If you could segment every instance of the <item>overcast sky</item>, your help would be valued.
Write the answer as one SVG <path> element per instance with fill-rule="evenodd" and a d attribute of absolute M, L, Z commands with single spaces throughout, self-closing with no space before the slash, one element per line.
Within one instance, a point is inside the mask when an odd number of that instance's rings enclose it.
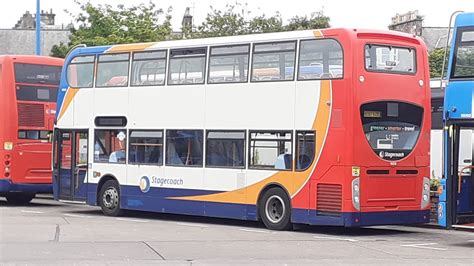
<path fill-rule="evenodd" d="M 420 15 L 425 16 L 424 26 L 447 26 L 451 13 L 457 10 L 474 11 L 474 0 L 448 0 L 444 1 L 424 0 L 396 0 L 392 1 L 370 0 L 320 0 L 316 1 L 306 0 L 249 0 L 236 2 L 248 3 L 247 8 L 255 15 L 265 14 L 269 16 L 279 11 L 285 21 L 296 15 L 308 15 L 316 11 L 323 10 L 325 14 L 330 17 L 332 27 L 386 29 L 395 13 L 405 13 L 409 11 L 418 10 Z M 152 0 L 157 6 L 166 9 L 172 5 L 173 28 L 178 31 L 181 26 L 181 21 L 186 7 L 191 6 L 195 24 L 200 24 L 210 10 L 211 5 L 216 8 L 223 9 L 227 3 L 233 3 L 237 1 L 216 0 Z M 36 0 L 8 0 L 3 2 L 0 11 L 0 28 L 12 28 L 25 11 L 35 12 Z M 69 24 L 72 19 L 64 12 L 65 8 L 75 14 L 79 10 L 73 0 L 41 0 L 41 9 L 48 10 L 52 9 L 56 15 L 56 25 Z M 149 0 L 92 0 L 91 3 L 102 4 L 108 3 L 129 5 L 136 5 Z"/>

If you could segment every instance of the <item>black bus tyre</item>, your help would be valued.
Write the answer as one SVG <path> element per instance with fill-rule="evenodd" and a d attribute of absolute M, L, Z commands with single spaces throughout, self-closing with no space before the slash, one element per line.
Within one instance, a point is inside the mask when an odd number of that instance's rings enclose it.
<path fill-rule="evenodd" d="M 99 204 L 101 208 L 103 213 L 108 216 L 119 216 L 122 214 L 122 210 L 120 208 L 120 193 L 119 184 L 114 180 L 107 180 L 103 185 L 99 193 Z"/>
<path fill-rule="evenodd" d="M 282 189 L 274 187 L 268 190 L 263 194 L 261 199 L 259 203 L 259 213 L 262 220 L 264 224 L 268 229 L 273 230 L 289 230 L 292 228 L 291 217 L 291 206 L 290 201 L 286 193 Z"/>
<path fill-rule="evenodd" d="M 34 197 L 35 199 L 35 194 L 21 193 L 10 193 L 5 196 L 9 204 L 20 205 L 27 204 L 31 202 Z"/>

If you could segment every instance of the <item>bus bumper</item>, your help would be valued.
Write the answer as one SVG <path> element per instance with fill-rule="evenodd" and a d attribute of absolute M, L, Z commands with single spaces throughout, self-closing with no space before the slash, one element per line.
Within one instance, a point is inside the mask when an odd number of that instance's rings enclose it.
<path fill-rule="evenodd" d="M 378 212 L 368 212 L 346 213 L 343 214 L 344 224 L 345 227 L 355 227 L 377 225 L 392 225 L 411 224 L 415 224 L 430 223 L 430 210 L 429 210 L 413 211 L 400 211 Z"/>
<path fill-rule="evenodd" d="M 11 182 L 11 180 L 7 179 L 0 179 L 0 195 L 13 192 L 18 192 L 39 193 L 51 193 L 52 191 L 52 185 L 50 184 L 16 184 Z"/>

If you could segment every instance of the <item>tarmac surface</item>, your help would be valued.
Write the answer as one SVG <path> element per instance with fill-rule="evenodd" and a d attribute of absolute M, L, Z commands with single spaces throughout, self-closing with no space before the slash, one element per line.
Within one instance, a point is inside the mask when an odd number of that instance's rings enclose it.
<path fill-rule="evenodd" d="M 299 226 L 293 231 L 279 232 L 266 230 L 261 223 L 187 216 L 137 212 L 128 212 L 126 216 L 117 218 L 104 216 L 98 207 L 76 204 L 56 202 L 48 197 L 33 199 L 32 204 L 21 206 L 7 205 L 4 199 L 0 197 L 0 265 L 154 265 L 159 264 L 182 265 L 315 265 L 345 265 L 349 264 L 380 265 L 474 265 L 474 232 L 447 230 L 429 227 L 383 226 L 354 229 L 331 227 Z"/>

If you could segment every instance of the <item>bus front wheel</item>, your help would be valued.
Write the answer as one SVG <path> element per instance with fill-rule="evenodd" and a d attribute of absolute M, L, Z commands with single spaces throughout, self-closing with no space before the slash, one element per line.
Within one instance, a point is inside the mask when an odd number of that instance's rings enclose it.
<path fill-rule="evenodd" d="M 26 204 L 32 201 L 32 200 L 35 196 L 35 194 L 19 193 L 11 193 L 6 195 L 7 202 L 10 204 L 19 205 Z"/>
<path fill-rule="evenodd" d="M 275 230 L 287 230 L 291 229 L 292 225 L 291 220 L 291 210 L 290 201 L 286 193 L 280 188 L 275 187 L 265 191 L 259 203 L 259 210 L 260 216 L 264 224 L 268 229 Z"/>
<path fill-rule="evenodd" d="M 100 191 L 99 204 L 101 208 L 103 213 L 108 216 L 118 216 L 123 212 L 120 208 L 120 194 L 119 185 L 117 181 L 113 180 L 108 180 L 102 186 Z"/>

